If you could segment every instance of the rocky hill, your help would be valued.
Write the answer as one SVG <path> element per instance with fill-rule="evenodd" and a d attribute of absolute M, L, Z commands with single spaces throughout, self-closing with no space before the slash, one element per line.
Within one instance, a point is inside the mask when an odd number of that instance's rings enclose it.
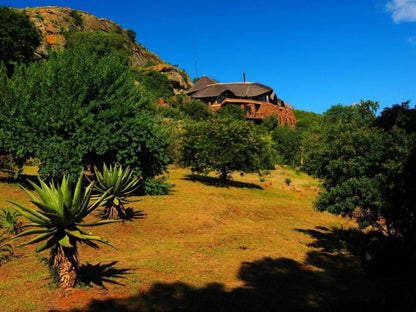
<path fill-rule="evenodd" d="M 161 72 L 167 76 L 176 92 L 180 92 L 188 89 L 191 85 L 191 81 L 188 75 L 183 71 L 165 62 L 156 55 L 148 50 L 140 44 L 136 42 L 130 31 L 107 19 L 103 18 L 99 18 L 89 13 L 69 8 L 50 6 L 45 7 L 31 8 L 27 8 L 22 11 L 28 14 L 35 25 L 40 31 L 43 39 L 39 47 L 36 52 L 39 57 L 46 57 L 50 49 L 64 48 L 66 43 L 66 39 L 65 35 L 69 30 L 114 32 L 121 34 L 132 52 L 130 59 L 133 66 L 147 67 L 156 71 Z"/>

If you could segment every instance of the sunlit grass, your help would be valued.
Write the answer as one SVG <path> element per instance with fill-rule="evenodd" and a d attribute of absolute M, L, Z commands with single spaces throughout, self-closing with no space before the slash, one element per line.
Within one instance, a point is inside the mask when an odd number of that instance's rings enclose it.
<path fill-rule="evenodd" d="M 233 182 L 239 182 L 238 186 L 224 186 L 206 185 L 201 181 L 189 179 L 189 170 L 169 167 L 169 182 L 175 185 L 168 196 L 146 196 L 135 198 L 140 201 L 127 205 L 144 214 L 144 218 L 129 222 L 88 229 L 94 234 L 106 237 L 118 250 L 103 245 L 98 251 L 80 246 L 81 263 L 106 264 L 116 260 L 118 268 L 129 269 L 129 273 L 118 281 L 124 285 L 106 284 L 108 292 L 94 285 L 89 289 L 77 289 L 76 294 L 82 299 L 70 301 L 71 308 L 88 304 L 89 299 L 110 296 L 129 296 L 134 293 L 146 290 L 156 282 L 170 283 L 179 281 L 195 287 L 202 287 L 210 283 L 218 283 L 229 289 L 243 285 L 236 275 L 242 263 L 267 257 L 276 258 L 289 258 L 302 263 L 313 248 L 307 245 L 314 239 L 295 229 L 311 229 L 317 226 L 331 227 L 350 226 L 349 221 L 329 214 L 316 212 L 312 205 L 318 190 L 318 181 L 304 174 L 285 169 L 272 170 L 261 183 L 258 174 L 233 174 Z M 51 282 L 47 278 L 47 269 L 34 254 L 35 246 L 28 246 L 17 250 L 20 257 L 0 266 L 0 293 L 7 296 L 0 296 L 0 306 L 26 309 L 28 302 L 32 302 L 30 309 L 37 312 L 59 307 L 66 301 L 61 290 L 43 286 Z M 0 184 L 0 207 L 7 206 L 6 200 L 28 202 L 27 196 L 15 184 Z M 291 180 L 290 187 L 284 182 L 288 176 Z M 40 302 L 34 298 L 46 298 Z M 13 292 L 8 291 L 11 287 L 15 288 Z M 97 214 L 88 219 L 97 218 Z M 320 270 L 311 266 L 311 270 Z"/>

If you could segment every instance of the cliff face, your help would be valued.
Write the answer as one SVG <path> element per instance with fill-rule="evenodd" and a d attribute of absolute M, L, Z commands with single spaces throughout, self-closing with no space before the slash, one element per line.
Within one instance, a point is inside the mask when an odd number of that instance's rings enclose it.
<path fill-rule="evenodd" d="M 43 39 L 40 46 L 36 52 L 40 57 L 45 57 L 50 49 L 64 48 L 66 41 L 65 33 L 71 29 L 75 29 L 81 31 L 94 31 L 115 32 L 122 35 L 132 52 L 130 59 L 133 66 L 144 66 L 147 64 L 153 64 L 152 69 L 164 73 L 171 82 L 176 92 L 180 92 L 187 89 L 191 86 L 191 81 L 188 75 L 183 71 L 166 63 L 157 56 L 135 41 L 129 34 L 128 30 L 122 28 L 117 24 L 107 19 L 97 17 L 86 12 L 60 7 L 50 6 L 35 8 L 27 8 L 23 10 L 31 19 L 35 25 L 40 31 Z"/>

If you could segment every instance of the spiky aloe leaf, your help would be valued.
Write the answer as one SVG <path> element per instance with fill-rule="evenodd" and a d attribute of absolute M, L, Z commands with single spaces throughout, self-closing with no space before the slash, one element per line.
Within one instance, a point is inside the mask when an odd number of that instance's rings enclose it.
<path fill-rule="evenodd" d="M 30 198 L 32 203 L 36 205 L 37 209 L 26 207 L 18 203 L 10 202 L 16 206 L 15 210 L 32 222 L 28 227 L 36 227 L 36 229 L 27 230 L 19 234 L 15 239 L 30 235 L 40 234 L 32 239 L 21 244 L 22 246 L 46 241 L 35 250 L 39 252 L 58 245 L 64 248 L 72 248 L 76 250 L 76 243 L 81 242 L 85 243 L 95 248 L 96 244 L 88 241 L 97 241 L 115 247 L 100 237 L 91 235 L 87 235 L 77 229 L 77 225 L 83 225 L 83 218 L 93 211 L 98 206 L 107 194 L 106 192 L 94 202 L 90 204 L 93 182 L 84 189 L 82 185 L 83 174 L 81 173 L 74 189 L 73 189 L 68 177 L 64 176 L 60 184 L 51 183 L 47 184 L 41 179 L 39 179 L 39 185 L 31 183 L 37 194 L 37 196 L 25 189 Z M 111 222 L 102 222 L 92 225 L 100 225 L 109 223 Z"/>
<path fill-rule="evenodd" d="M 65 235 L 60 241 L 59 239 L 59 244 L 64 247 L 69 248 L 73 248 L 76 247 L 72 245 L 70 241 L 70 239 L 68 235 Z"/>

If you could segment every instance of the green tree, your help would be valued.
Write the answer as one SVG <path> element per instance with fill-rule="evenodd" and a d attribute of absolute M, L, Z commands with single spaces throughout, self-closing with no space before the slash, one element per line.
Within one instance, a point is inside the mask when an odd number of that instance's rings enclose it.
<path fill-rule="evenodd" d="M 106 56 L 110 54 L 119 56 L 121 60 L 127 63 L 128 57 L 132 54 L 132 50 L 125 39 L 122 35 L 114 32 L 94 31 L 87 32 L 85 31 L 80 31 L 72 30 L 67 33 L 66 38 L 67 36 L 66 48 L 69 49 L 78 48 L 81 44 L 90 54 L 94 54 L 97 56 L 102 57 Z"/>
<path fill-rule="evenodd" d="M 30 20 L 28 15 L 23 12 L 4 6 L 0 8 L 0 63 L 4 63 L 7 68 L 8 73 L 10 76 L 15 65 L 21 63 L 28 63 L 33 60 L 35 50 L 39 45 L 41 41 L 41 37 L 39 31 L 35 28 L 33 23 Z"/>
<path fill-rule="evenodd" d="M 134 76 L 120 61 L 120 57 L 111 53 L 104 56 L 90 53 L 87 47 L 80 45 L 61 52 L 52 52 L 48 61 L 41 61 L 25 66 L 18 66 L 13 76 L 8 78 L 4 69 L 0 73 L 0 121 L 2 125 L 0 132 L 0 146 L 16 159 L 24 160 L 34 156 L 40 160 L 40 175 L 47 177 L 58 177 L 65 173 L 69 174 L 74 181 L 80 170 L 96 166 L 101 168 L 103 163 L 118 163 L 133 168 L 144 180 L 160 174 L 165 170 L 168 160 L 165 150 L 167 143 L 151 116 L 144 107 L 138 105 L 144 96 L 134 85 Z"/>
<path fill-rule="evenodd" d="M 135 72 L 135 78 L 138 82 L 138 87 L 142 94 L 145 95 L 148 101 L 158 103 L 160 98 L 168 99 L 174 95 L 172 86 L 168 79 L 164 74 L 157 72 L 153 70 L 141 70 L 141 69 Z"/>
<path fill-rule="evenodd" d="M 197 100 L 191 99 L 193 100 L 185 101 L 184 105 L 179 106 L 180 111 L 184 113 L 185 115 L 195 121 L 198 121 L 207 120 L 212 114 L 207 105 L 207 104 L 199 100 Z"/>
<path fill-rule="evenodd" d="M 277 162 L 280 164 L 295 166 L 299 164 L 300 160 L 301 152 L 301 141 L 302 139 L 299 132 L 287 126 L 282 127 L 278 126 L 272 133 L 273 146 L 277 153 L 278 157 Z"/>
<path fill-rule="evenodd" d="M 324 114 L 327 124 L 320 146 L 315 154 L 315 167 L 312 172 L 323 179 L 322 190 L 315 204 L 318 210 L 356 217 L 361 228 L 371 226 L 404 243 L 399 249 L 404 253 L 400 255 L 401 260 L 410 260 L 410 254 L 414 251 L 416 238 L 415 187 L 414 181 L 415 167 L 414 162 L 416 142 L 416 134 L 412 129 L 416 122 L 415 110 L 405 107 L 401 109 L 393 108 L 400 113 L 391 114 L 392 109 L 388 108 L 377 119 L 375 115 L 377 103 L 366 101 L 354 106 L 344 107 L 338 105 L 333 107 Z"/>
<path fill-rule="evenodd" d="M 261 140 L 254 130 L 253 125 L 245 121 L 238 120 L 231 118 L 213 118 L 206 121 L 193 123 L 186 126 L 186 131 L 182 145 L 182 152 L 181 163 L 185 166 L 191 167 L 194 171 L 199 172 L 218 171 L 222 180 L 226 180 L 229 173 L 236 170 L 249 171 L 259 170 L 259 158 L 261 151 Z"/>
<path fill-rule="evenodd" d="M 242 120 L 246 119 L 245 118 L 245 110 L 238 105 L 236 105 L 230 104 L 223 107 L 214 114 L 215 119 L 216 118 L 232 118 Z"/>

